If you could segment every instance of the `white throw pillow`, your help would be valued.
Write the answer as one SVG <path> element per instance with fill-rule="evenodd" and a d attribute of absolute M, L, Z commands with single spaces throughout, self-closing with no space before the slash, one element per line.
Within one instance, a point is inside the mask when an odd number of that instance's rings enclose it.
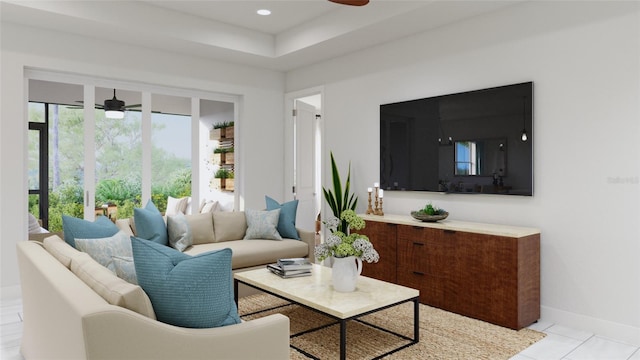
<path fill-rule="evenodd" d="M 35 233 L 39 233 L 40 227 L 38 221 L 33 214 L 29 213 L 28 214 L 28 233 L 31 234 Z"/>
<path fill-rule="evenodd" d="M 211 201 L 206 201 L 201 208 L 200 214 L 201 213 L 205 213 L 217 211 L 219 210 L 219 202 L 214 200 L 209 200 Z"/>
<path fill-rule="evenodd" d="M 113 256 L 113 263 L 115 268 L 115 272 L 118 277 L 134 285 L 138 285 L 134 262 L 133 257 Z"/>
<path fill-rule="evenodd" d="M 185 215 L 189 215 L 193 213 L 192 197 L 188 197 L 187 206 L 186 205 Z"/>
<path fill-rule="evenodd" d="M 165 215 L 169 216 L 170 215 L 174 215 L 178 213 L 184 214 L 186 210 L 188 203 L 189 199 L 188 197 L 176 198 L 169 196 L 168 195 L 167 204 Z"/>
<path fill-rule="evenodd" d="M 170 246 L 182 252 L 187 248 L 193 244 L 193 238 L 191 230 L 189 224 L 185 215 L 181 213 L 177 213 L 179 214 L 167 216 L 167 227 L 169 242 Z"/>
<path fill-rule="evenodd" d="M 132 252 L 130 236 L 123 231 L 120 231 L 111 237 L 91 239 L 86 239 L 76 238 L 75 241 L 77 249 L 88 254 L 99 263 L 115 273 L 115 266 L 113 263 L 113 256 L 131 257 L 133 256 Z"/>
<path fill-rule="evenodd" d="M 261 239 L 282 240 L 282 238 L 278 232 L 277 227 L 280 211 L 280 209 L 266 211 L 262 211 L 247 209 L 245 212 L 247 227 L 246 233 L 243 239 Z"/>

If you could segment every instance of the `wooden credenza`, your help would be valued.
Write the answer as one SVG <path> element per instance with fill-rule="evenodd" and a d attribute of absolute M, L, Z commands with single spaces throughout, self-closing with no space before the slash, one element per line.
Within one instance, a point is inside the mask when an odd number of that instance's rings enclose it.
<path fill-rule="evenodd" d="M 380 262 L 372 264 L 363 264 L 363 275 L 414 288 L 420 290 L 420 301 L 425 304 L 509 328 L 520 329 L 538 320 L 540 316 L 540 233 L 538 229 L 447 220 L 435 223 L 420 222 L 408 216 L 396 215 L 375 216 L 362 214 L 367 226 L 359 232 L 367 235 L 380 255 Z"/>

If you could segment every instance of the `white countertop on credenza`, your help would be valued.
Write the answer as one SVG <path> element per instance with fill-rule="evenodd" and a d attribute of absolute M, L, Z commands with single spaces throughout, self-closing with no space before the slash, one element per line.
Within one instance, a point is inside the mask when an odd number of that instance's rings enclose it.
<path fill-rule="evenodd" d="M 371 215 L 359 214 L 364 220 L 414 226 L 419 226 L 445 230 L 469 232 L 483 234 L 499 236 L 519 238 L 537 234 L 540 234 L 540 230 L 535 228 L 524 227 L 496 224 L 470 222 L 448 219 L 442 220 L 435 222 L 423 222 L 415 219 L 409 215 L 387 214 L 382 216 L 376 215 Z"/>

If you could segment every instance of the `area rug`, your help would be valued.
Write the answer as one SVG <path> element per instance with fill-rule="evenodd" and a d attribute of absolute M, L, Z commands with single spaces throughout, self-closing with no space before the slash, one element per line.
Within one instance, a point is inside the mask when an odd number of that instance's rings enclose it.
<path fill-rule="evenodd" d="M 526 328 L 517 331 L 462 316 L 425 305 L 420 304 L 420 342 L 385 357 L 389 359 L 508 359 L 543 338 L 546 334 Z M 290 334 L 297 334 L 310 329 L 335 322 L 333 319 L 298 305 L 294 305 L 276 297 L 265 294 L 258 294 L 239 299 L 239 313 L 244 320 L 249 320 L 275 313 L 280 313 L 290 318 Z M 408 343 L 409 341 L 359 322 L 351 321 L 347 323 L 347 359 L 368 359 L 375 358 L 393 349 Z M 339 325 L 336 324 L 289 340 L 292 345 L 320 359 L 339 359 Z M 409 337 L 413 337 L 413 303 L 407 303 L 363 317 L 364 321 L 386 328 Z M 306 355 L 291 348 L 290 359 L 308 359 Z M 254 312 L 272 308 L 278 306 L 278 308 L 253 314 Z"/>

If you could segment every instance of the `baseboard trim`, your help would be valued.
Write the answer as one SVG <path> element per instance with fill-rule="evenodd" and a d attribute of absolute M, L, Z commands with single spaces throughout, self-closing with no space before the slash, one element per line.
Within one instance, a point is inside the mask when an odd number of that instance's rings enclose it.
<path fill-rule="evenodd" d="M 636 327 L 628 325 L 591 317 L 549 307 L 541 306 L 541 320 L 559 325 L 591 332 L 598 336 L 626 343 L 635 346 L 640 346 L 640 327 Z"/>
<path fill-rule="evenodd" d="M 5 286 L 0 288 L 0 301 L 4 302 L 7 301 L 17 300 L 21 298 L 22 294 L 21 293 L 21 289 L 20 285 L 16 285 L 12 286 Z"/>

